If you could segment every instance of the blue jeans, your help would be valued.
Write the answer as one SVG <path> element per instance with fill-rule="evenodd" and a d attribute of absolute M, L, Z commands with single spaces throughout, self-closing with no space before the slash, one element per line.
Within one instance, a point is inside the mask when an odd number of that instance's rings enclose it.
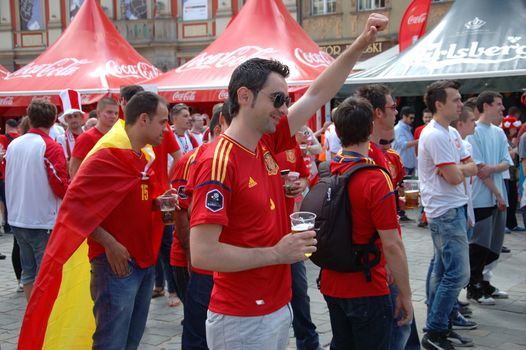
<path fill-rule="evenodd" d="M 176 293 L 175 280 L 171 269 L 170 262 L 170 252 L 172 243 L 173 235 L 173 225 L 164 226 L 164 230 L 157 262 L 155 269 L 155 287 L 160 288 L 164 288 L 166 280 L 169 293 Z"/>
<path fill-rule="evenodd" d="M 449 316 L 455 304 L 460 291 L 469 281 L 470 272 L 469 255 L 466 227 L 466 214 L 465 207 L 449 209 L 443 216 L 428 219 L 435 252 L 428 272 L 427 283 L 427 306 L 428 304 L 426 331 L 437 333 L 447 332 Z"/>
<path fill-rule="evenodd" d="M 207 312 L 213 285 L 213 276 L 202 274 L 196 272 L 192 272 L 190 278 L 187 289 L 186 300 L 184 306 L 184 316 L 182 338 L 182 349 L 189 350 L 194 350 L 199 349 L 208 350 L 206 339 L 206 329 L 205 324 L 207 317 Z"/>
<path fill-rule="evenodd" d="M 96 323 L 96 328 L 93 338 L 93 349 L 108 350 L 137 349 L 145 329 L 152 293 L 154 281 L 154 267 L 144 269 L 140 268 L 132 260 L 128 263 L 130 271 L 126 277 L 120 278 L 113 273 L 105 255 L 101 255 L 91 260 L 91 281 L 90 288 L 94 306 L 93 310 Z"/>
<path fill-rule="evenodd" d="M 393 320 L 393 327 L 392 334 L 390 342 L 390 350 L 416 350 L 420 349 L 420 344 L 417 331 L 415 318 L 413 313 L 412 322 L 410 323 L 399 327 L 397 323 L 403 316 L 402 312 L 399 317 Z M 399 291 L 396 285 L 389 285 L 390 289 L 391 302 L 394 308 Z"/>
<path fill-rule="evenodd" d="M 366 297 L 347 299 L 324 296 L 328 306 L 333 337 L 330 346 L 331 350 L 388 350 L 390 345 L 390 339 L 392 331 L 393 306 L 389 295 L 384 296 Z"/>
<path fill-rule="evenodd" d="M 316 350 L 320 348 L 318 335 L 316 331 L 316 327 L 311 320 L 310 307 L 310 299 L 307 293 L 308 286 L 306 272 L 305 262 L 301 261 L 291 265 L 292 283 L 292 297 L 291 304 L 293 312 L 293 328 L 296 339 L 296 346 L 298 350 Z"/>
<path fill-rule="evenodd" d="M 36 229 L 22 228 L 11 226 L 15 238 L 19 246 L 20 254 L 20 261 L 22 270 L 21 277 L 21 283 L 24 285 L 31 284 L 35 281 L 50 235 L 51 230 L 41 229 Z"/>

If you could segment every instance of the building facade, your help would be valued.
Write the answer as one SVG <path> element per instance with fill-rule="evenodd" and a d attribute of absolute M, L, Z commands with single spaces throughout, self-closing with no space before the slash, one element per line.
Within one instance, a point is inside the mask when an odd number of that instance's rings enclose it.
<path fill-rule="evenodd" d="M 237 14 L 246 1 L 242 0 L 97 0 L 123 36 L 127 40 L 147 59 L 163 71 L 171 69 L 184 63 L 194 57 L 211 43 L 222 33 L 233 16 Z M 398 40 L 398 29 L 404 12 L 411 0 L 282 0 L 293 17 L 297 19 L 309 35 L 329 54 L 336 57 L 359 35 L 369 14 L 374 11 L 387 15 L 391 19 L 388 30 L 380 34 L 377 41 L 368 47 L 361 59 L 366 59 L 384 51 L 395 45 Z M 1 0 L 0 5 L 0 63 L 12 71 L 32 61 L 56 40 L 71 21 L 85 0 Z M 452 0 L 433 0 L 427 27 L 432 28 L 450 7 Z"/>

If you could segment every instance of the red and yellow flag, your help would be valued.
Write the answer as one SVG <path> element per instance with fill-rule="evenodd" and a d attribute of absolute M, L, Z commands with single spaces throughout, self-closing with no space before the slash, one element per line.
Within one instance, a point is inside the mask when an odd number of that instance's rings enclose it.
<path fill-rule="evenodd" d="M 81 166 L 69 188 L 60 208 L 54 228 L 47 246 L 23 321 L 19 339 L 19 349 L 91 349 L 95 323 L 93 312 L 93 302 L 90 295 L 90 266 L 86 239 L 95 229 L 120 202 L 131 188 L 140 184 L 147 174 L 154 157 L 153 151 L 149 145 L 142 150 L 148 162 L 145 168 L 137 169 L 136 162 L 126 161 L 132 156 L 131 144 L 124 128 L 124 121 L 120 120 L 107 134 L 100 139 Z M 159 213 L 152 213 L 153 222 L 161 224 Z M 158 248 L 160 243 L 152 245 Z"/>

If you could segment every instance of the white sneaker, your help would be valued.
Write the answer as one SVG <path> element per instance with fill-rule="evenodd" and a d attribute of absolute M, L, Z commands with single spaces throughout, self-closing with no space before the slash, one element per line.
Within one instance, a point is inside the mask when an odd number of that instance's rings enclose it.
<path fill-rule="evenodd" d="M 16 289 L 14 290 L 19 293 L 24 291 L 23 288 L 23 287 L 22 283 L 19 283 Z"/>
<path fill-rule="evenodd" d="M 488 295 L 484 295 L 477 299 L 476 298 L 477 303 L 484 305 L 494 305 L 496 304 L 495 299 Z"/>
<path fill-rule="evenodd" d="M 497 288 L 494 289 L 496 290 L 492 292 L 491 297 L 493 297 L 495 299 L 508 299 L 509 297 L 508 293 L 504 291 L 502 291 Z"/>

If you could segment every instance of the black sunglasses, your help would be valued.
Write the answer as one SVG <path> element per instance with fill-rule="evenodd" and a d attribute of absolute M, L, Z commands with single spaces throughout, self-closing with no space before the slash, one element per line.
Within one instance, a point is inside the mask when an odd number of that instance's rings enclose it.
<path fill-rule="evenodd" d="M 380 139 L 379 142 L 380 145 L 387 145 L 392 143 L 393 141 L 394 143 L 394 139 L 388 140 L 384 139 Z"/>
<path fill-rule="evenodd" d="M 267 96 L 273 101 L 273 105 L 275 108 L 279 108 L 285 104 L 288 108 L 290 105 L 291 101 L 290 97 L 286 94 L 282 92 L 278 92 L 271 94 L 267 94 L 262 91 L 259 91 L 262 93 Z"/>

